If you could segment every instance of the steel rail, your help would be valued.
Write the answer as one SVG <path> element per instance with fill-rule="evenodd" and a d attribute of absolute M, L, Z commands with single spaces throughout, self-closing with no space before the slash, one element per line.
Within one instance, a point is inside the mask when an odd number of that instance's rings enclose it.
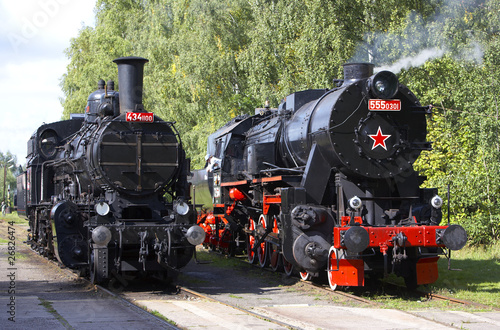
<path fill-rule="evenodd" d="M 200 298 L 209 300 L 237 310 L 258 318 L 290 329 L 300 329 L 291 325 L 274 319 L 251 311 L 235 305 L 232 305 L 212 297 L 195 291 L 184 287 L 178 287 L 182 293 L 183 291 L 189 294 L 196 296 Z"/>

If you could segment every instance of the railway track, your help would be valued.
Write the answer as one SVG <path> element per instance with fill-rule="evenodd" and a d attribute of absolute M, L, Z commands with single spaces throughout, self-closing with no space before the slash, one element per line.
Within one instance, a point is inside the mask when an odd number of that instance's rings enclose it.
<path fill-rule="evenodd" d="M 428 300 L 442 301 L 446 301 L 452 304 L 463 306 L 468 306 L 486 310 L 500 311 L 500 309 L 492 306 L 479 303 L 473 301 L 469 301 L 447 296 L 446 296 L 431 292 L 426 292 L 419 290 L 410 291 L 405 287 L 386 281 L 384 281 L 382 285 L 395 291 L 395 292 L 413 295 L 417 295 Z M 305 284 L 322 290 L 332 295 L 337 295 L 369 305 L 381 307 L 383 304 L 375 301 L 358 296 L 358 295 L 339 290 L 332 291 L 328 284 L 322 284 L 309 280 L 300 279 L 301 282 Z M 269 268 L 262 268 L 257 264 L 251 264 L 251 266 L 270 272 L 275 272 Z M 244 259 L 240 259 L 244 263 L 249 263 Z M 296 275 L 294 277 L 300 278 L 300 276 Z"/>
<path fill-rule="evenodd" d="M 260 268 L 250 267 L 247 262 L 237 262 L 242 266 L 229 265 L 231 273 L 223 266 L 211 264 L 191 264 L 178 279 L 182 284 L 178 291 L 166 290 L 162 283 L 144 283 L 115 291 L 97 285 L 94 290 L 112 295 L 125 304 L 132 304 L 138 307 L 127 307 L 138 314 L 138 308 L 154 314 L 150 317 L 161 318 L 162 327 L 171 329 L 197 327 L 228 329 L 240 328 L 265 329 L 316 329 L 349 326 L 363 327 L 384 329 L 389 328 L 402 329 L 412 325 L 418 328 L 428 328 L 439 329 L 450 328 L 449 324 L 441 323 L 428 317 L 380 307 L 380 303 L 344 291 L 332 291 L 327 287 L 284 277 L 274 272 L 267 272 Z M 65 268 L 64 272 L 76 279 L 77 274 Z M 332 315 L 342 315 L 341 319 L 332 320 Z M 456 318 L 464 318 L 464 315 L 452 315 Z M 457 319 L 454 324 L 466 324 Z M 439 299 L 437 295 L 433 295 L 431 299 Z M 86 282 L 85 287 L 92 287 Z"/>
<path fill-rule="evenodd" d="M 160 288 L 145 290 L 141 288 L 128 288 L 119 293 L 122 297 L 150 311 L 155 310 L 165 315 L 182 328 L 199 327 L 217 328 L 286 329 L 325 329 L 335 327 L 347 327 L 364 322 L 366 327 L 381 329 L 391 328 L 402 329 L 408 324 L 418 324 L 424 328 L 449 328 L 437 322 L 396 310 L 380 309 L 380 304 L 343 291 L 334 292 L 321 286 L 288 278 L 287 284 L 280 285 L 284 279 L 277 274 L 265 271 L 259 268 L 249 267 L 248 263 L 238 262 L 238 268 L 231 264 L 232 272 L 230 275 L 223 267 L 212 264 L 192 264 L 179 279 L 182 284 L 174 294 L 165 294 Z M 342 320 L 331 321 L 332 315 L 342 315 Z M 205 277 L 205 282 L 199 279 Z"/>
<path fill-rule="evenodd" d="M 166 309 L 161 306 L 174 305 L 192 313 L 186 317 L 177 315 L 182 312 L 178 309 L 168 309 L 176 323 L 183 328 L 202 326 L 211 328 L 215 327 L 231 329 L 235 327 L 257 329 L 325 329 L 333 327 L 343 327 L 355 324 L 371 324 L 370 328 L 377 329 L 384 329 L 388 328 L 401 329 L 407 328 L 405 324 L 419 324 L 421 328 L 445 329 L 449 328 L 446 324 L 406 312 L 375 308 L 363 308 L 341 307 L 334 308 L 310 304 L 266 305 L 258 307 L 240 306 L 234 303 L 229 303 L 223 299 L 217 299 L 214 295 L 202 293 L 185 287 L 180 287 L 177 294 L 182 301 L 172 302 L 172 298 L 147 300 L 143 297 L 138 299 L 134 293 L 123 291 L 119 295 L 148 310 L 158 309 L 165 313 Z M 329 293 L 338 295 L 375 307 L 379 304 L 344 292 Z M 340 320 L 330 321 L 331 316 L 337 314 L 343 317 L 344 325 L 339 324 Z M 316 314 L 315 310 L 321 310 L 322 314 Z M 311 315 L 317 320 L 311 322 Z M 200 320 L 193 323 L 194 318 Z M 309 319 L 304 318 L 309 313 Z M 382 323 L 382 318 L 387 323 Z M 402 324 L 395 325 L 398 321 Z"/>
<path fill-rule="evenodd" d="M 8 241 L 13 244 L 0 243 L 0 286 L 7 288 L 0 297 L 0 303 L 5 306 L 3 315 L 0 319 L 0 329 L 9 329 L 50 328 L 57 329 L 106 328 L 121 328 L 136 329 L 151 328 L 178 329 L 164 320 L 152 315 L 123 299 L 119 297 L 109 297 L 105 288 L 96 288 L 88 281 L 69 269 L 62 267 L 56 262 L 43 257 L 29 246 L 23 242 L 27 235 L 25 226 L 0 221 L 0 238 L 4 240 L 9 237 Z M 5 312 L 9 306 L 9 314 Z M 8 305 L 10 301 L 15 302 Z"/>
<path fill-rule="evenodd" d="M 432 300 L 447 301 L 454 304 L 465 306 L 470 306 L 479 308 L 487 310 L 500 311 L 500 308 L 498 308 L 491 306 L 471 301 L 468 301 L 455 298 L 442 295 L 434 293 L 428 293 L 419 291 L 415 291 L 423 297 L 428 298 L 426 299 Z"/>
<path fill-rule="evenodd" d="M 226 303 L 211 296 L 206 295 L 184 287 L 180 287 L 180 293 L 186 293 L 197 297 L 201 299 L 206 299 L 223 305 L 232 308 L 236 309 L 251 316 L 264 320 L 282 327 L 287 328 L 294 329 L 295 327 L 289 324 L 270 318 L 269 317 L 237 306 L 238 305 L 233 305 Z"/>
<path fill-rule="evenodd" d="M 486 310 L 500 311 L 500 309 L 492 306 L 479 303 L 442 295 L 431 292 L 426 292 L 419 290 L 410 291 L 405 287 L 389 282 L 384 282 L 382 285 L 386 288 L 390 288 L 392 292 L 401 293 L 418 296 L 427 300 L 444 301 L 454 305 L 470 307 Z M 371 305 L 380 307 L 384 304 L 368 299 L 364 298 L 354 294 L 337 290 L 333 291 L 325 284 L 319 284 L 309 281 L 300 280 L 307 284 L 326 291 L 332 294 L 339 295 Z"/>
<path fill-rule="evenodd" d="M 251 328 L 260 329 L 307 329 L 322 328 L 312 325 L 301 318 L 300 312 L 297 316 L 275 313 L 273 309 L 315 310 L 315 305 L 310 301 L 303 304 L 298 292 L 295 304 L 275 302 L 257 307 L 255 303 L 248 305 L 241 304 L 238 298 L 234 299 L 227 299 L 238 294 L 229 293 L 235 289 L 224 289 L 222 285 L 218 290 L 228 292 L 225 296 L 209 291 L 201 292 L 185 286 L 178 287 L 175 291 L 140 286 L 129 289 L 114 291 L 101 286 L 96 286 L 97 290 L 113 296 L 130 305 L 148 312 L 162 321 L 165 327 L 177 329 L 176 324 L 182 328 L 193 326 L 192 319 L 197 319 L 197 325 L 210 327 L 222 324 L 222 328 L 233 328 L 242 324 L 252 324 Z M 332 291 L 328 286 L 305 280 L 293 279 L 305 287 L 301 291 L 320 290 L 325 297 L 341 297 L 344 304 L 352 305 L 352 303 L 366 311 L 373 309 L 383 311 L 379 309 L 383 304 L 360 296 L 356 294 L 342 291 Z M 430 300 L 445 300 L 455 304 L 485 308 L 489 307 L 487 306 L 433 293 L 415 292 L 413 293 Z M 416 318 L 422 322 L 433 322 L 437 328 L 441 327 L 449 328 L 449 325 L 424 314 L 405 311 L 398 311 L 399 315 L 405 315 L 411 318 Z M 275 273 L 259 267 L 249 267 L 247 262 L 242 261 L 243 268 L 251 269 L 257 273 L 264 273 L 273 277 Z M 387 287 L 392 286 L 395 291 L 406 291 L 406 289 L 390 283 L 383 283 Z M 189 309 L 191 314 L 183 318 L 176 317 L 180 313 Z M 66 273 L 75 275 L 72 271 L 65 269 Z M 177 308 L 164 309 L 169 305 Z M 256 291 L 254 294 L 259 295 Z"/>
<path fill-rule="evenodd" d="M 326 294 L 339 296 L 368 305 L 375 307 L 380 307 L 382 304 L 350 293 L 338 290 L 334 291 L 332 291 L 328 285 L 316 283 L 311 281 L 306 281 L 301 279 L 300 281 L 307 285 L 317 288 L 324 291 Z"/>
<path fill-rule="evenodd" d="M 165 318 L 154 314 L 147 310 L 138 306 L 128 299 L 120 294 L 101 285 L 92 284 L 87 278 L 81 276 L 76 272 L 70 269 L 63 266 L 55 260 L 49 259 L 44 257 L 39 254 L 35 250 L 31 250 L 34 254 L 42 259 L 47 263 L 60 268 L 60 271 L 66 274 L 67 276 L 79 281 L 89 288 L 93 286 L 95 291 L 103 293 L 113 298 L 126 306 L 130 310 L 132 310 L 140 314 L 145 315 L 144 317 L 153 319 L 165 329 L 181 330 L 171 323 Z"/>

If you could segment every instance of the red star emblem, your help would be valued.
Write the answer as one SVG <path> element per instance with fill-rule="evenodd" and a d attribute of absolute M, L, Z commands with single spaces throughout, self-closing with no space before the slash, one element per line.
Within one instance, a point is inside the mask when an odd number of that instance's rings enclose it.
<path fill-rule="evenodd" d="M 381 130 L 381 129 L 380 125 L 376 134 L 368 135 L 374 142 L 372 149 L 372 150 L 376 148 L 376 147 L 380 145 L 382 147 L 386 150 L 387 150 L 387 148 L 385 142 L 391 135 L 384 135 Z"/>

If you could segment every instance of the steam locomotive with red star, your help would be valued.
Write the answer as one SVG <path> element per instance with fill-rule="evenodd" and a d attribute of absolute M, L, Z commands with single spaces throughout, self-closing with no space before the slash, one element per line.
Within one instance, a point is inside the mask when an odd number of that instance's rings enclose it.
<path fill-rule="evenodd" d="M 431 149 L 431 144 L 426 141 L 426 116 L 431 113 L 430 107 L 422 106 L 415 95 L 389 71 L 374 72 L 373 64 L 352 63 L 344 65 L 344 79 L 335 81 L 337 86 L 332 89 L 319 89 L 299 91 L 287 96 L 277 109 L 257 109 L 255 115 L 237 117 L 209 137 L 206 168 L 194 172 L 191 181 L 193 202 L 204 209 L 197 219 L 206 232 L 205 246 L 230 253 L 245 252 L 250 262 L 291 274 L 295 268 L 304 280 L 325 274 L 332 289 L 342 286 L 364 286 L 366 278 L 377 278 L 390 273 L 403 277 L 408 287 L 431 283 L 438 278 L 437 262 L 441 254 L 449 257 L 449 251 L 461 249 L 467 242 L 467 234 L 461 226 L 448 223 L 441 225 L 443 200 L 435 188 L 419 188 L 425 178 L 418 175 L 412 166 L 422 151 Z"/>

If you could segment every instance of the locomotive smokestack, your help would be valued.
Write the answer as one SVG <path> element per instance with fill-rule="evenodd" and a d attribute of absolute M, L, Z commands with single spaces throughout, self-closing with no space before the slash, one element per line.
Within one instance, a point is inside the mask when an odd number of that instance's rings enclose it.
<path fill-rule="evenodd" d="M 120 113 L 122 114 L 128 112 L 142 112 L 143 74 L 144 64 L 148 62 L 147 59 L 139 57 L 124 57 L 113 60 L 118 66 L 119 99 L 120 107 Z"/>
<path fill-rule="evenodd" d="M 344 71 L 344 85 L 346 81 L 351 81 L 367 78 L 373 75 L 374 64 L 368 63 L 347 63 L 343 65 Z"/>

